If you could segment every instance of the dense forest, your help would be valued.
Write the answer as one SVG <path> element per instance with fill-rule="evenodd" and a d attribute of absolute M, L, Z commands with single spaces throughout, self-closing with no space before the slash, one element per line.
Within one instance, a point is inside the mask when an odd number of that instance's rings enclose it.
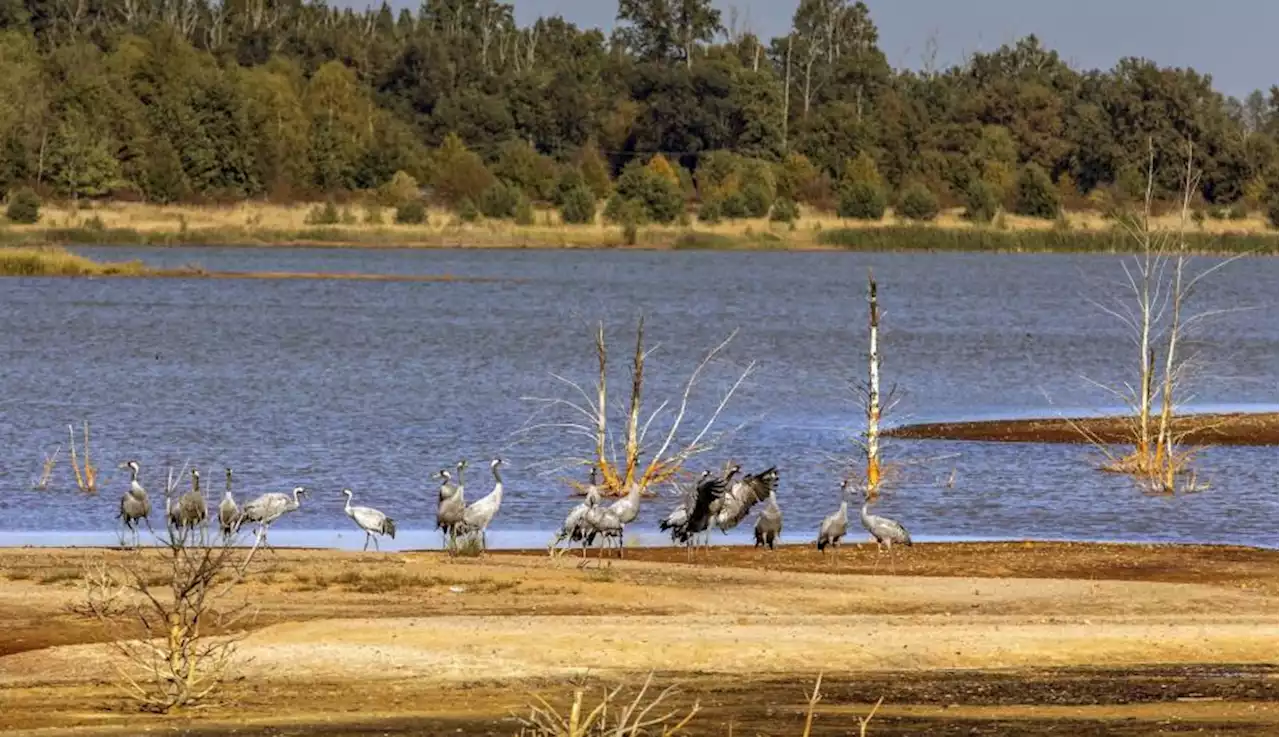
<path fill-rule="evenodd" d="M 30 186 L 45 196 L 215 202 L 257 197 L 280 201 L 340 198 L 357 191 L 406 185 L 440 203 L 508 214 L 524 201 L 554 202 L 570 209 L 610 198 L 606 214 L 671 221 L 696 199 L 709 217 L 765 213 L 777 202 L 802 202 L 854 216 L 883 209 L 886 202 L 912 207 L 992 201 L 1051 217 L 1059 203 L 1100 206 L 1142 196 L 1151 143 L 1156 197 L 1172 200 L 1184 171 L 1188 141 L 1194 147 L 1202 208 L 1274 209 L 1277 183 L 1277 87 L 1237 100 L 1215 91 L 1208 75 L 1129 57 L 1107 71 L 1073 69 L 1033 36 L 945 69 L 893 70 L 877 44 L 877 29 L 864 3 L 845 0 L 801 0 L 787 36 L 760 39 L 703 0 L 619 0 L 616 27 L 609 35 L 552 16 L 518 27 L 510 5 L 492 0 L 426 0 L 416 12 L 382 7 L 362 13 L 294 0 L 0 0 L 0 193 Z"/>

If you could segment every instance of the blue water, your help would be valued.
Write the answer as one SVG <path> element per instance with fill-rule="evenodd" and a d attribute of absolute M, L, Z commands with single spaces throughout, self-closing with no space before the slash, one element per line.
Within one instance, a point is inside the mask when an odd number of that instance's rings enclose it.
<path fill-rule="evenodd" d="M 497 281 L 441 283 L 269 280 L 0 279 L 0 545 L 115 542 L 114 513 L 128 477 L 116 464 L 135 457 L 158 507 L 167 465 L 196 464 L 215 498 L 221 494 L 223 466 L 235 467 L 238 498 L 305 485 L 314 496 L 272 529 L 273 543 L 361 546 L 364 539 L 342 512 L 341 488 L 398 519 L 400 549 L 434 546 L 435 470 L 469 457 L 468 498 L 488 492 L 487 459 L 499 453 L 507 460 L 505 501 L 489 540 L 498 547 L 545 544 L 572 504 L 560 474 L 545 474 L 548 460 L 584 451 L 563 432 L 513 436 L 535 410 L 529 396 L 568 396 L 551 371 L 588 385 L 595 379 L 590 325 L 606 320 L 614 365 L 610 380 L 622 399 L 635 317 L 644 312 L 651 347 L 645 402 L 672 400 L 703 353 L 736 328 L 739 332 L 722 359 L 709 366 L 689 414 L 699 420 L 751 360 L 757 367 L 723 414 L 719 427 L 737 430 L 692 464 L 694 471 L 735 459 L 751 471 L 778 464 L 787 540 L 812 540 L 819 520 L 836 508 L 842 459 L 851 457 L 861 418 L 851 384 L 864 373 L 865 270 L 873 266 L 881 287 L 885 384 L 901 390 L 887 423 L 1093 414 L 1115 407 L 1116 399 L 1087 379 L 1115 385 L 1126 378 L 1135 350 L 1126 332 L 1087 301 L 1114 292 L 1120 257 L 1047 255 L 157 248 L 89 248 L 89 256 L 226 270 L 328 271 L 487 277 Z M 889 440 L 885 454 L 906 464 L 877 510 L 902 520 L 917 539 L 1058 539 L 1224 542 L 1276 546 L 1279 514 L 1276 447 L 1207 448 L 1196 459 L 1202 493 L 1171 498 L 1143 495 L 1122 477 L 1097 472 L 1098 454 L 1084 446 Z M 1198 358 L 1190 410 L 1276 410 L 1278 377 L 1277 259 L 1256 257 L 1227 264 L 1196 295 L 1198 309 L 1228 309 L 1186 343 Z M 65 461 L 67 425 L 91 422 L 101 493 L 81 496 Z M 658 541 L 656 521 L 673 502 L 664 488 L 628 532 L 638 545 Z M 49 491 L 30 490 L 43 456 L 63 444 Z"/>

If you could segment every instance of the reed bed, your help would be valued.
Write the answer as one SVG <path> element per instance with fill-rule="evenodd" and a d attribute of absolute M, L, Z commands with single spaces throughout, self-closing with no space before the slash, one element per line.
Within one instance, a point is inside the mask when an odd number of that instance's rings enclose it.
<path fill-rule="evenodd" d="M 0 247 L 0 276 L 115 276 L 144 275 L 149 272 L 140 262 L 110 263 L 101 263 L 71 252 L 59 246 L 35 246 L 31 247 Z"/>
<path fill-rule="evenodd" d="M 597 217 L 593 224 L 565 225 L 555 210 L 537 209 L 533 224 L 519 225 L 509 221 L 483 219 L 472 223 L 462 222 L 453 211 L 429 207 L 424 224 L 395 224 L 394 210 L 355 203 L 337 207 L 341 222 L 321 225 L 308 222 L 316 204 L 280 205 L 253 201 L 224 206 L 157 205 L 142 203 L 108 202 L 79 207 L 51 204 L 43 209 L 41 223 L 0 227 L 0 241 L 16 243 L 155 245 L 299 245 L 367 247 L 590 248 L 625 246 L 622 229 Z M 638 229 L 636 247 L 719 250 L 759 249 L 780 250 L 994 251 L 1003 252 L 1124 252 L 1133 250 L 1111 221 L 1095 211 L 1068 212 L 1059 222 L 1001 214 L 998 227 L 976 225 L 964 219 L 959 209 L 946 210 L 930 223 L 907 222 L 890 213 L 878 221 L 854 221 L 805 208 L 795 224 L 776 223 L 763 219 L 742 219 L 709 224 L 692 219 L 687 225 L 646 225 Z M 1205 253 L 1277 253 L 1277 236 L 1260 217 L 1238 220 L 1204 220 L 1188 236 L 1190 249 Z M 1172 215 L 1153 218 L 1153 228 L 1171 230 L 1178 226 Z"/>

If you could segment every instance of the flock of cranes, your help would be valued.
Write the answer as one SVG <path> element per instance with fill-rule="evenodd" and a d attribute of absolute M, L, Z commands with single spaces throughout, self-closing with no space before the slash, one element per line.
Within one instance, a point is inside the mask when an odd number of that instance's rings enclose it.
<path fill-rule="evenodd" d="M 737 478 L 742 468 L 735 464 L 719 475 L 705 470 L 695 484 L 683 491 L 677 504 L 659 523 L 659 528 L 670 533 L 673 542 L 685 545 L 691 556 L 698 545 L 708 546 L 713 525 L 724 533 L 738 526 L 757 505 L 762 505 L 754 527 L 755 546 L 773 549 L 782 531 L 783 517 L 777 498 L 779 474 L 776 466 Z M 571 509 L 549 547 L 549 554 L 556 555 L 565 541 L 581 545 L 584 562 L 588 548 L 599 542 L 601 559 L 611 547 L 625 558 L 623 542 L 626 526 L 639 517 L 642 487 L 633 482 L 622 497 L 605 505 L 596 467 L 592 467 L 583 501 Z M 487 548 L 486 530 L 501 509 L 504 488 L 500 470 L 503 460 L 494 457 L 489 466 L 495 484 L 490 492 L 467 505 L 463 478 L 468 463 L 463 459 L 455 466 L 456 477 L 447 469 L 440 470 L 436 522 L 447 550 L 453 551 L 460 536 L 477 536 L 482 550 Z M 235 536 L 245 523 L 256 525 L 256 543 L 264 543 L 270 525 L 288 513 L 298 510 L 308 491 L 299 485 L 289 493 L 265 493 L 239 507 L 232 493 L 232 469 L 227 468 L 225 493 L 217 509 L 218 526 L 223 536 Z M 207 524 L 208 512 L 197 469 L 191 470 L 192 489 L 176 499 L 165 493 L 165 520 L 172 530 L 191 530 Z M 140 465 L 134 460 L 127 462 L 131 483 L 121 499 L 118 516 L 137 544 L 139 523 L 150 526 L 151 505 L 147 493 L 138 480 Z M 375 507 L 352 506 L 353 491 L 343 488 L 345 514 L 365 533 L 365 551 L 371 543 L 378 550 L 378 536 L 396 536 L 396 521 Z M 893 553 L 893 544 L 912 545 L 908 531 L 898 521 L 868 513 L 869 501 L 862 502 L 860 523 L 875 539 L 880 549 Z M 837 549 L 847 532 L 849 499 L 854 492 L 847 479 L 840 486 L 841 503 L 837 511 L 824 518 L 818 528 L 817 550 Z"/>
<path fill-rule="evenodd" d="M 685 545 L 691 556 L 696 545 L 708 545 L 713 525 L 725 534 L 747 518 L 754 507 L 763 503 L 754 527 L 755 546 L 773 550 L 782 530 L 782 514 L 777 499 L 778 471 L 776 466 L 736 479 L 742 468 L 734 464 L 723 475 L 714 475 L 709 469 L 703 472 L 697 483 L 683 492 L 677 506 L 660 521 L 659 528 L 670 533 L 673 542 Z M 624 557 L 622 542 L 625 526 L 638 518 L 641 488 L 633 482 L 625 496 L 607 506 L 603 505 L 594 466 L 586 490 L 586 499 L 569 512 L 549 548 L 553 555 L 563 541 L 580 543 L 585 561 L 586 549 L 600 539 L 600 556 L 613 544 Z M 862 525 L 875 539 L 880 549 L 888 551 L 893 566 L 893 544 L 913 545 L 908 531 L 898 521 L 868 513 L 869 501 L 863 501 L 860 518 Z M 847 480 L 841 483 L 841 503 L 838 510 L 824 519 L 820 525 L 817 546 L 823 552 L 829 547 L 836 549 L 847 531 L 849 484 Z"/>
<path fill-rule="evenodd" d="M 444 480 L 440 493 L 438 524 L 452 539 L 461 534 L 479 533 L 483 545 L 486 529 L 499 510 L 504 492 L 499 468 L 502 459 L 494 458 L 490 465 L 496 484 L 491 492 L 469 506 L 463 501 L 462 474 L 466 461 L 458 465 L 459 484 L 452 486 L 447 470 L 440 473 Z M 256 525 L 255 536 L 258 544 L 265 543 L 270 525 L 287 513 L 298 510 L 308 491 L 303 487 L 297 486 L 288 494 L 277 492 L 263 494 L 239 507 L 232 492 L 232 469 L 226 470 L 226 488 L 218 509 L 219 528 L 223 536 L 234 537 L 245 523 Z M 204 525 L 208 517 L 207 503 L 201 491 L 199 470 L 191 469 L 192 487 L 175 501 L 170 493 L 165 494 L 165 520 L 170 529 L 177 531 L 193 530 Z M 130 485 L 122 496 L 117 518 L 121 520 L 137 546 L 140 523 L 150 527 L 151 504 L 148 494 L 139 481 L 140 466 L 135 459 L 124 464 L 130 471 Z M 344 512 L 365 534 L 365 550 L 372 544 L 378 549 L 377 536 L 396 537 L 396 524 L 393 518 L 373 507 L 352 505 L 353 492 L 349 489 L 342 489 L 345 500 Z"/>

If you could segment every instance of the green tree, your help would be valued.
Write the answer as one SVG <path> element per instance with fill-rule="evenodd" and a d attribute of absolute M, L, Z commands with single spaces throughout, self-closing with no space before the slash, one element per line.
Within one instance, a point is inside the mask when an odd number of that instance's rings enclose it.
<path fill-rule="evenodd" d="M 612 191 L 612 182 L 609 171 L 609 166 L 601 155 L 599 149 L 595 144 L 594 140 L 589 140 L 579 151 L 576 157 L 576 163 L 586 184 L 592 191 L 597 199 L 605 199 Z"/>
<path fill-rule="evenodd" d="M 655 156 L 647 165 L 634 162 L 626 167 L 617 182 L 615 199 L 620 203 L 612 209 L 614 214 L 609 217 L 616 219 L 617 215 L 627 202 L 635 203 L 642 220 L 663 223 L 673 222 L 684 210 L 684 200 L 678 177 L 663 157 Z"/>
<path fill-rule="evenodd" d="M 477 203 L 480 211 L 485 217 L 497 219 L 506 219 L 514 217 L 522 195 L 517 187 L 508 185 L 501 181 L 494 181 L 481 195 Z"/>
<path fill-rule="evenodd" d="M 966 206 L 964 216 L 975 223 L 989 223 L 995 218 L 1000 206 L 1000 200 L 994 187 L 982 178 L 971 182 L 965 192 L 965 198 Z"/>
<path fill-rule="evenodd" d="M 39 221 L 40 198 L 29 187 L 23 187 L 11 193 L 6 211 L 7 218 L 12 222 L 18 224 L 33 224 Z"/>
<path fill-rule="evenodd" d="M 594 222 L 596 210 L 596 201 L 594 193 L 585 184 L 574 187 L 562 195 L 561 216 L 563 222 L 571 224 L 584 224 Z"/>
<path fill-rule="evenodd" d="M 457 135 L 449 134 L 434 155 L 432 185 L 437 196 L 443 201 L 457 206 L 464 198 L 474 204 L 495 181 L 493 176 L 478 155 L 468 149 Z"/>
<path fill-rule="evenodd" d="M 846 164 L 840 186 L 839 199 L 837 211 L 841 217 L 868 220 L 878 220 L 882 218 L 887 207 L 887 197 L 882 177 L 874 160 L 868 153 L 864 152 Z"/>
<path fill-rule="evenodd" d="M 1025 165 L 1019 174 L 1016 186 L 1015 212 L 1021 215 L 1046 219 L 1052 219 L 1058 216 L 1060 208 L 1059 198 L 1057 190 L 1048 176 L 1038 165 L 1032 163 Z"/>
<path fill-rule="evenodd" d="M 617 16 L 619 27 L 614 33 L 619 42 L 643 60 L 654 61 L 673 59 L 681 60 L 686 66 L 692 66 L 694 56 L 700 45 L 710 41 L 721 30 L 720 11 L 714 8 L 709 0 L 619 0 Z"/>
<path fill-rule="evenodd" d="M 933 220 L 937 217 L 939 210 L 938 198 L 923 184 L 916 182 L 905 187 L 900 194 L 896 212 L 899 216 L 913 220 Z"/>
<path fill-rule="evenodd" d="M 84 197 L 96 197 L 107 193 L 118 180 L 119 172 L 119 162 L 112 153 L 107 142 L 96 132 L 90 129 L 84 116 L 75 111 L 68 111 L 63 121 L 58 126 L 49 143 L 47 155 L 49 176 L 59 193 L 73 198 Z"/>
<path fill-rule="evenodd" d="M 557 178 L 557 170 L 555 162 L 551 159 L 538 153 L 530 144 L 524 141 L 510 141 L 503 143 L 493 167 L 493 175 L 517 187 L 526 194 L 538 200 L 547 201 L 552 199 Z"/>
<path fill-rule="evenodd" d="M 1280 197 L 1279 199 L 1273 191 L 1267 204 L 1267 219 L 1273 229 L 1280 228 Z"/>

